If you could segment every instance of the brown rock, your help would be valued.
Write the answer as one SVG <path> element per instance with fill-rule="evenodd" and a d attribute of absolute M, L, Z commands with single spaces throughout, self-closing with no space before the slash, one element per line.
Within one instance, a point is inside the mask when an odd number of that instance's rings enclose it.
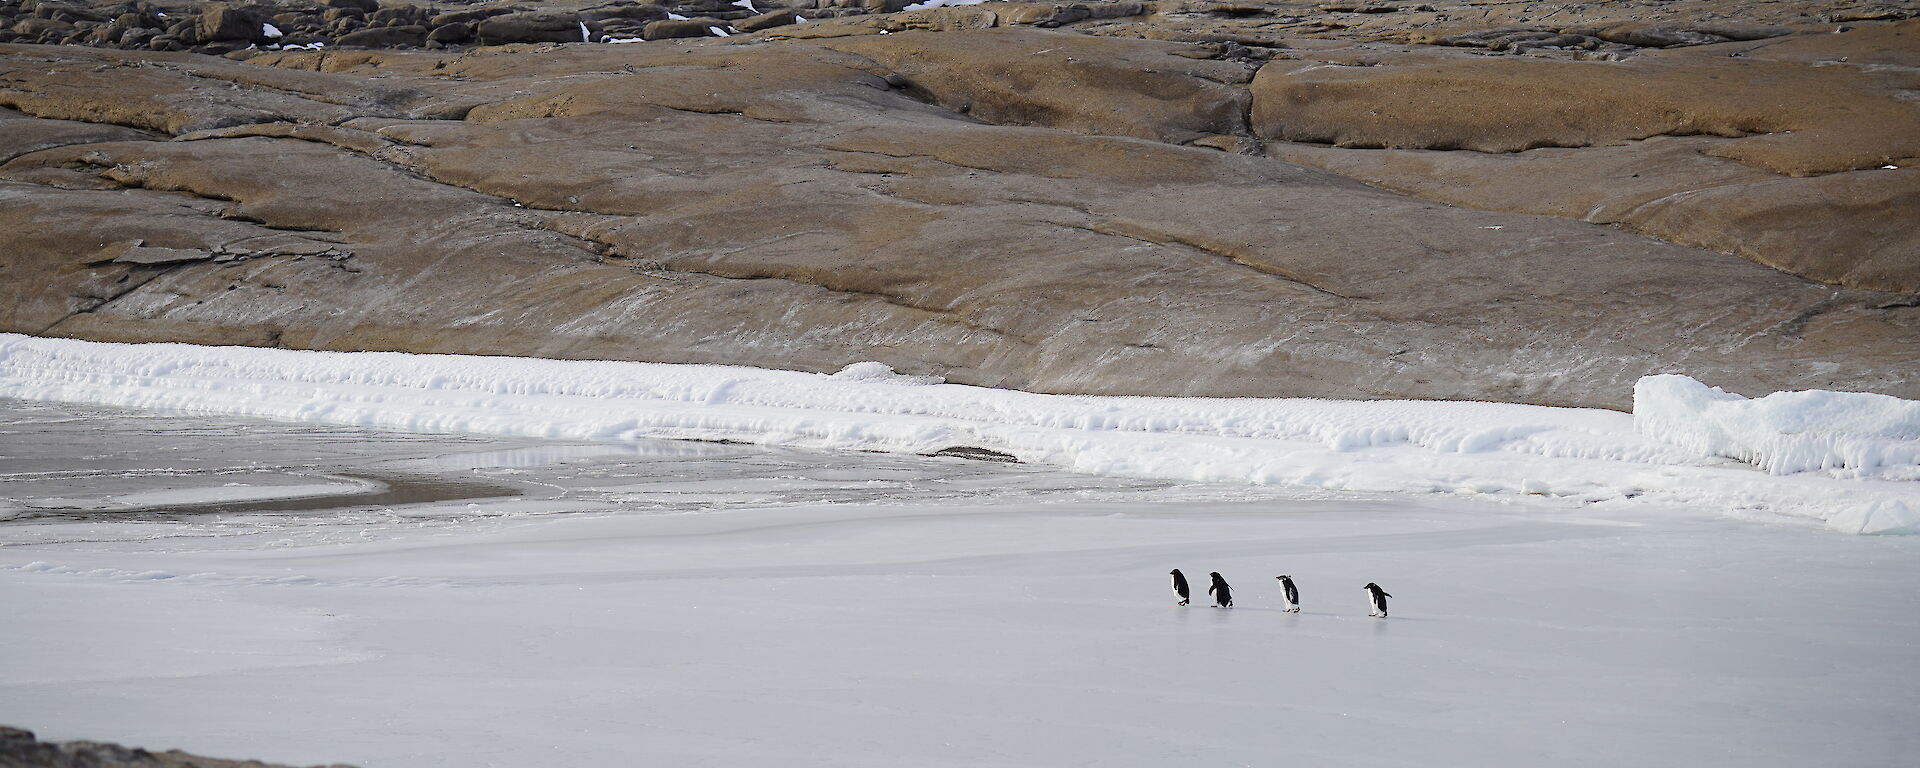
<path fill-rule="evenodd" d="M 197 27 L 199 40 L 211 42 L 236 40 L 244 43 L 264 40 L 261 17 L 253 9 L 237 7 L 223 3 L 211 3 L 201 8 Z"/>
<path fill-rule="evenodd" d="M 583 42 L 580 19 L 573 14 L 551 13 L 518 13 L 484 19 L 475 26 L 475 34 L 482 45 L 497 45 L 513 43 L 558 42 Z"/>
<path fill-rule="evenodd" d="M 1726 41 L 1730 38 L 1696 31 L 1634 22 L 1607 27 L 1596 31 L 1593 35 L 1604 41 L 1639 47 L 1664 47 L 1707 44 Z"/>
<path fill-rule="evenodd" d="M 1668 240 L 1743 256 L 1778 269 L 1830 284 L 1911 294 L 1920 293 L 1920 184 L 1920 166 L 1895 170 L 1875 169 L 1806 178 L 1771 178 L 1743 184 L 1710 187 L 1657 201 L 1631 213 L 1635 229 L 1655 233 Z"/>
<path fill-rule="evenodd" d="M 668 11 L 665 6 L 649 3 L 624 3 L 585 10 L 580 13 L 581 19 L 596 20 L 624 19 L 644 22 L 668 19 Z"/>
<path fill-rule="evenodd" d="M 711 28 L 717 27 L 724 30 L 728 25 L 726 21 L 713 18 L 703 17 L 683 20 L 665 20 L 648 23 L 643 29 L 643 38 L 647 40 L 714 36 Z"/>
<path fill-rule="evenodd" d="M 791 25 L 796 23 L 796 13 L 789 8 L 760 14 L 741 21 L 736 24 L 737 28 L 744 32 L 753 32 L 783 26 Z"/>
<path fill-rule="evenodd" d="M 474 50 L 463 54 L 348 52 L 263 54 L 248 64 L 170 56 L 170 66 L 95 71 L 110 52 L 58 49 L 5 65 L 6 99 L 35 114 L 59 110 L 164 125 L 215 116 L 258 122 L 165 140 L 125 140 L 41 149 L 13 159 L 0 172 L 0 229 L 20 234 L 0 285 L 0 328 L 104 339 L 258 340 L 309 348 L 374 348 L 740 363 L 824 371 L 874 356 L 898 369 L 976 384 L 1106 393 L 1459 397 L 1620 406 L 1639 373 L 1680 369 L 1742 392 L 1824 385 L 1913 394 L 1913 311 L 1893 296 L 1816 284 L 1746 260 L 1576 221 L 1437 205 L 1275 159 L 1065 130 L 1082 125 L 1131 125 L 1171 136 L 1188 110 L 1103 118 L 1064 88 L 1037 89 L 1034 126 L 997 126 L 924 102 L 1001 97 L 990 85 L 956 78 L 922 90 L 874 56 L 907 58 L 923 41 L 907 33 L 862 39 Z M 1093 80 L 1116 105 L 1194 99 L 1211 85 L 1231 90 L 1241 65 L 1175 57 L 1183 44 L 1100 39 L 1061 53 L 1182 77 Z M 227 291 L 233 273 L 214 263 L 86 268 L 109 242 L 218 252 L 290 230 L 354 257 L 247 263 L 278 290 Z M 1073 36 L 1025 29 L 961 34 L 982 66 L 1034 78 L 1075 62 L 1020 63 Z M 291 93 L 326 94 L 341 104 L 300 106 Z M 77 112 L 101 96 L 112 93 L 117 112 Z M 1216 131 L 1192 138 L 1222 147 L 1240 133 Z"/>
<path fill-rule="evenodd" d="M 1379 44 L 1404 14 L 1162 15 L 1107 24 L 1108 4 L 997 4 L 833 19 L 738 41 L 696 39 L 672 45 L 526 47 L 443 53 L 326 50 L 258 55 L 245 64 L 197 56 L 142 56 L 74 47 L 0 51 L 0 158 L 0 230 L 18 234 L 0 260 L 0 329 L 117 340 L 161 339 L 738 363 L 827 371 L 873 355 L 900 369 L 972 383 L 1103 393 L 1456 397 L 1620 406 L 1638 373 L 1679 369 L 1743 392 L 1822 386 L 1920 395 L 1912 360 L 1920 314 L 1913 291 L 1914 176 L 1859 161 L 1905 165 L 1915 50 L 1906 23 L 1860 25 L 1854 32 L 1634 51 L 1575 32 L 1614 26 L 1601 5 L 1567 7 L 1475 6 L 1476 28 L 1419 27 L 1441 39 L 1464 34 L 1514 56 Z M 101 247 L 131 241 L 215 257 L 145 265 L 101 260 Z M 277 290 L 227 292 L 230 261 L 245 257 Z M 1689 18 L 1697 0 L 1663 3 L 1661 26 L 1733 39 Z M 1801 12 L 1753 4 L 1737 20 L 1778 27 Z M 1002 25 L 1001 15 L 1078 30 L 912 31 Z M 1371 147 L 1412 136 L 1405 150 L 1288 142 L 1294 131 Z"/>
<path fill-rule="evenodd" d="M 1920 119 L 1920 106 L 1900 100 L 1890 89 L 1848 71 L 1758 60 L 1645 57 L 1623 62 L 1575 62 L 1414 54 L 1394 60 L 1394 66 L 1363 67 L 1276 63 L 1263 69 L 1253 84 L 1252 128 L 1264 138 L 1344 146 L 1513 152 L 1543 147 L 1575 147 L 1626 142 L 1659 135 L 1711 135 L 1748 138 L 1714 150 L 1716 154 L 1777 173 L 1803 175 L 1876 167 L 1894 158 L 1920 156 L 1920 133 L 1908 129 Z"/>
<path fill-rule="evenodd" d="M 1090 133 L 1139 137 L 1181 144 L 1206 135 L 1245 133 L 1246 90 L 1226 84 L 1250 77 L 1250 70 L 1240 63 L 1190 60 L 1172 55 L 1184 46 L 1025 29 L 906 34 L 884 37 L 843 38 L 826 43 L 835 49 L 858 53 L 903 76 L 943 106 L 998 124 L 1049 126 Z"/>
<path fill-rule="evenodd" d="M 425 27 L 417 25 L 399 26 L 375 27 L 351 33 L 338 38 L 335 44 L 340 47 L 376 48 L 421 47 L 428 38 L 428 31 Z"/>
<path fill-rule="evenodd" d="M 72 33 L 76 28 L 71 23 L 47 19 L 31 18 L 17 22 L 12 28 L 13 33 L 24 36 L 37 37 L 48 35 L 57 35 L 62 36 Z"/>
<path fill-rule="evenodd" d="M 463 43 L 473 39 L 474 35 L 473 29 L 474 25 L 467 23 L 450 23 L 434 27 L 427 36 L 429 40 L 445 44 L 454 44 Z"/>
<path fill-rule="evenodd" d="M 435 27 L 449 24 L 462 23 L 473 23 L 493 16 L 506 15 L 513 11 L 503 8 L 482 8 L 442 13 L 434 16 L 429 20 L 428 25 Z"/>

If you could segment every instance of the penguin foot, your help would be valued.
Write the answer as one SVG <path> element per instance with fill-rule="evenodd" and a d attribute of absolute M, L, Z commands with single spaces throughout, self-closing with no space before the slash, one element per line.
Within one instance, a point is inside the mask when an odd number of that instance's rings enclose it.
<path fill-rule="evenodd" d="M 1182 600 L 1177 603 L 1178 606 L 1187 606 L 1189 601 Z"/>

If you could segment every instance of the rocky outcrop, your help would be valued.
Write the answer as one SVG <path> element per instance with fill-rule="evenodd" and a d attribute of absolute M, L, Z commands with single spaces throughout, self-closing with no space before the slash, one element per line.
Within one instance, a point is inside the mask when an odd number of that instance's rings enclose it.
<path fill-rule="evenodd" d="M 1543 147 L 1581 147 L 1624 143 L 1664 135 L 1706 135 L 1754 139 L 1722 145 L 1715 154 L 1776 174 L 1802 176 L 1872 168 L 1920 154 L 1920 106 L 1900 97 L 1896 79 L 1863 77 L 1856 71 L 1747 57 L 1647 56 L 1616 62 L 1463 56 L 1443 50 L 1379 55 L 1363 66 L 1327 66 L 1321 62 L 1283 63 L 1264 68 L 1254 84 L 1253 129 L 1264 138 L 1362 148 L 1469 150 L 1486 153 L 1518 152 Z"/>
<path fill-rule="evenodd" d="M 511 43 L 556 42 L 582 42 L 586 40 L 581 21 L 576 15 L 555 13 L 518 13 L 491 17 L 480 21 L 474 26 L 475 36 L 482 45 L 495 45 Z"/>
<path fill-rule="evenodd" d="M 1903 293 L 1920 293 L 1920 228 L 1906 224 L 1920 217 L 1920 131 L 1920 106 L 1904 95 L 1918 82 L 1910 74 L 1920 22 L 1910 21 L 1841 33 L 1774 40 L 1733 57 L 1723 50 L 1681 48 L 1618 62 L 1469 57 L 1431 48 L 1372 53 L 1361 59 L 1336 52 L 1268 65 L 1254 82 L 1253 125 L 1274 157 L 1316 166 L 1447 204 L 1565 217 L 1620 226 L 1667 240 L 1742 256 L 1822 283 Z"/>
<path fill-rule="evenodd" d="M 688 19 L 670 19 L 651 22 L 644 27 L 642 35 L 645 40 L 659 40 L 681 38 L 691 38 L 715 36 L 712 30 L 724 27 L 726 22 L 716 18 L 703 17 Z"/>
<path fill-rule="evenodd" d="M 1246 134 L 1246 114 L 1252 98 L 1246 85 L 1258 68 L 1239 61 L 1195 60 L 1169 55 L 1169 45 L 1151 41 L 1068 35 L 1018 28 L 991 32 L 967 30 L 914 36 L 911 43 L 878 36 L 836 38 L 824 44 L 835 49 L 859 54 L 904 78 L 916 93 L 941 106 L 993 124 L 1050 126 L 1084 133 L 1135 137 L 1182 144 L 1207 136 Z"/>
<path fill-rule="evenodd" d="M 1321 70 L 1417 70 L 1430 61 L 1452 78 L 1456 50 L 1407 52 L 1333 41 L 1259 50 L 1234 41 L 1177 42 L 998 27 L 753 39 L 694 37 L 669 44 L 513 46 L 454 52 L 302 51 L 223 57 L 0 45 L 0 100 L 29 131 L 1 131 L 0 226 L 17 235 L 4 246 L 0 328 L 87 338 L 728 363 L 829 371 L 866 359 L 963 383 L 1063 392 L 1201 395 L 1464 398 L 1621 407 L 1643 373 L 1685 372 L 1741 392 L 1820 387 L 1920 396 L 1911 350 L 1920 339 L 1920 302 L 1912 294 L 1838 287 L 1793 275 L 1842 265 L 1832 253 L 1774 268 L 1740 248 L 1785 252 L 1763 233 L 1804 242 L 1821 214 L 1867 223 L 1903 204 L 1891 169 L 1788 176 L 1742 161 L 1736 145 L 1768 137 L 1621 137 L 1599 116 L 1584 120 L 1593 145 L 1511 152 L 1343 148 L 1281 139 L 1262 99 L 1296 92 L 1264 81 L 1287 68 L 1311 83 Z M 1897 223 L 1831 242 L 1861 253 L 1835 282 L 1902 274 Z M 1856 203 L 1830 206 L 1786 192 L 1714 198 L 1706 186 L 1805 184 Z M 1386 190 L 1425 157 L 1438 177 L 1483 179 L 1465 191 L 1412 182 Z M 1695 235 L 1709 250 L 1580 220 L 1596 206 L 1621 227 Z M 1338 99 L 1301 108 L 1332 126 L 1349 114 Z M 1498 168 L 1542 160 L 1504 197 Z M 1785 143 L 1782 150 L 1827 159 L 1827 147 Z M 1642 181 L 1615 171 L 1638 165 L 1667 168 Z M 1415 114 L 1406 119 L 1439 136 L 1446 122 Z"/>
<path fill-rule="evenodd" d="M 428 38 L 429 29 L 420 25 L 406 25 L 369 28 L 341 36 L 335 43 L 342 47 L 379 48 L 409 48 L 423 46 Z"/>
<path fill-rule="evenodd" d="M 12 768 L 288 768 L 281 765 L 249 760 L 237 760 L 203 757 L 176 750 L 156 752 L 109 743 L 86 741 L 40 742 L 31 731 L 0 725 L 0 764 Z M 333 765 L 326 768 L 352 768 L 344 765 Z"/>

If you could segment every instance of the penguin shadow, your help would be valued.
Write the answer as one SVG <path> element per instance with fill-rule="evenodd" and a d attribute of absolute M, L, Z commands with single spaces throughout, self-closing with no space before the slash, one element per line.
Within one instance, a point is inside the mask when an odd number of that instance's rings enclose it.
<path fill-rule="evenodd" d="M 1337 620 L 1361 620 L 1374 622 L 1376 626 L 1399 622 L 1411 622 L 1420 623 L 1437 621 L 1430 618 L 1393 616 L 1386 618 L 1375 617 L 1362 614 L 1343 614 L 1335 612 L 1304 611 L 1288 614 L 1289 626 L 1297 625 L 1302 617 L 1309 617 L 1321 619 L 1331 618 Z M 1284 612 L 1277 609 L 1263 609 L 1269 612 Z"/>

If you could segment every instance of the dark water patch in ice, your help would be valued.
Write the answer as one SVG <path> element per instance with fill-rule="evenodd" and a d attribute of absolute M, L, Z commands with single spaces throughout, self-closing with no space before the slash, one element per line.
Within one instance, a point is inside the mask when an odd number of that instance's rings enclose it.
<path fill-rule="evenodd" d="M 1010 454 L 983 448 L 968 446 L 954 446 L 941 449 L 924 455 L 931 457 L 950 457 L 1002 463 L 1020 463 L 1018 458 Z"/>
<path fill-rule="evenodd" d="M 392 473 L 355 472 L 338 474 L 343 478 L 372 483 L 375 487 L 325 495 L 290 498 L 129 507 L 106 509 L 40 509 L 16 510 L 12 516 L 0 519 L 0 523 L 65 520 L 76 521 L 168 522 L 210 515 L 316 512 L 369 507 L 381 507 L 428 503 L 498 499 L 525 495 L 522 489 L 509 485 L 475 480 Z"/>

